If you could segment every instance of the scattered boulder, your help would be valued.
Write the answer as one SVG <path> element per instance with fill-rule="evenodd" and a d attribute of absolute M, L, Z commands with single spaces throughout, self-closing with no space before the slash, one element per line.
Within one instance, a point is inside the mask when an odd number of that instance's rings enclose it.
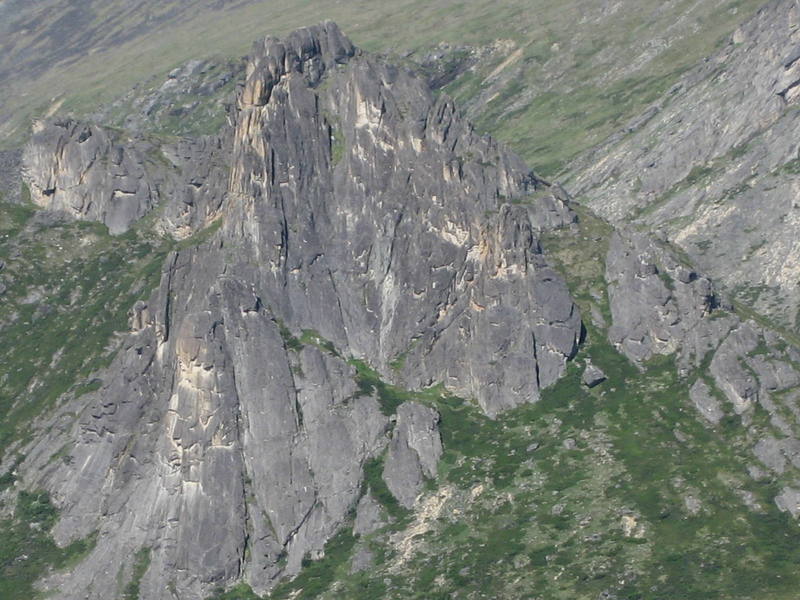
<path fill-rule="evenodd" d="M 606 374 L 598 367 L 590 363 L 588 363 L 583 373 L 582 378 L 583 384 L 589 388 L 593 388 L 603 382 L 607 379 Z"/>
<path fill-rule="evenodd" d="M 787 486 L 782 489 L 782 491 L 775 499 L 776 504 L 781 511 L 786 512 L 788 511 L 795 519 L 800 515 L 800 490 Z"/>
<path fill-rule="evenodd" d="M 724 411 L 722 410 L 720 401 L 713 395 L 708 385 L 702 379 L 698 379 L 690 390 L 690 398 L 702 417 L 711 423 L 717 425 L 725 415 Z"/>
<path fill-rule="evenodd" d="M 351 564 L 350 573 L 357 573 L 366 570 L 372 566 L 374 561 L 374 555 L 370 549 L 363 545 L 359 545 L 352 557 Z"/>

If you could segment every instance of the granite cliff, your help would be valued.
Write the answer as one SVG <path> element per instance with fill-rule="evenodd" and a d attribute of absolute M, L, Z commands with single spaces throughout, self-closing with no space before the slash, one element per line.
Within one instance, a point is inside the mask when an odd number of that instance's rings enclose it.
<path fill-rule="evenodd" d="M 49 490 L 61 516 L 52 533 L 60 545 L 99 532 L 95 549 L 73 570 L 50 581 L 57 598 L 109 598 L 132 572 L 118 566 L 138 550 L 148 549 L 150 563 L 140 582 L 142 597 L 157 598 L 167 588 L 178 598 L 202 598 L 215 587 L 243 578 L 258 592 L 268 591 L 282 576 L 298 574 L 304 557 L 322 555 L 325 542 L 342 527 L 361 496 L 364 463 L 388 450 L 383 478 L 403 506 L 412 507 L 425 479 L 434 477 L 441 449 L 437 411 L 408 401 L 391 407 L 360 384 L 365 363 L 387 380 L 414 390 L 440 383 L 453 394 L 474 399 L 490 417 L 522 403 L 533 402 L 562 375 L 581 338 L 581 319 L 561 277 L 548 265 L 538 241 L 539 232 L 569 225 L 574 219 L 562 191 L 535 177 L 520 159 L 492 140 L 476 134 L 445 95 L 434 99 L 422 80 L 405 70 L 361 52 L 331 22 L 256 43 L 231 118 L 233 126 L 218 137 L 176 147 L 148 148 L 142 140 L 120 140 L 99 126 L 59 120 L 38 124 L 22 158 L 33 201 L 47 211 L 102 223 L 120 235 L 150 212 L 161 228 L 177 238 L 206 227 L 219 227 L 202 245 L 171 253 L 163 266 L 160 285 L 150 298 L 132 307 L 131 330 L 97 390 L 62 406 L 19 467 L 25 484 Z M 67 444 L 69 461 L 52 463 L 52 452 Z M 180 169 L 182 156 L 205 158 Z"/>
<path fill-rule="evenodd" d="M 544 37 L 524 46 L 530 15 L 519 14 L 513 39 L 495 39 L 483 46 L 441 44 L 428 53 L 388 57 L 358 49 L 331 21 L 255 42 L 247 58 L 204 57 L 173 65 L 82 115 L 55 101 L 39 114 L 25 147 L 0 153 L 0 336 L 0 448 L 0 596 L 13 598 L 218 600 L 380 598 L 795 599 L 800 570 L 800 343 L 795 324 L 794 200 L 798 3 L 773 0 L 747 21 L 748 2 L 670 3 L 602 3 L 570 25 L 571 39 Z M 665 74 L 670 56 L 735 22 L 713 52 L 690 69 Z M 490 124 L 550 172 L 565 171 L 564 186 L 544 179 L 506 146 L 477 131 L 465 114 Z M 613 129 L 616 117 L 655 98 L 653 106 L 563 169 L 564 160 Z M 222 2 L 209 8 L 242 23 L 253 2 Z M 150 19 L 156 32 L 169 27 L 176 14 L 168 3 Z M 545 2 L 536 18 L 561 31 L 549 15 L 570 12 Z M 479 22 L 493 23 L 518 6 L 510 2 Z M 662 21 L 672 24 L 657 40 L 648 34 Z M 444 90 L 467 100 L 464 114 Z M 101 23 L 125 16 L 108 8 Z M 620 43 L 636 57 L 617 55 Z"/>

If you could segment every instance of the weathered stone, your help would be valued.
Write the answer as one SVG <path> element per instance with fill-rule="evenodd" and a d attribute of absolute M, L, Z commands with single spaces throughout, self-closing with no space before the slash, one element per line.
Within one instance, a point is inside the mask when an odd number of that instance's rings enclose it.
<path fill-rule="evenodd" d="M 780 494 L 775 499 L 776 504 L 780 510 L 785 512 L 788 511 L 796 519 L 800 514 L 800 490 L 788 486 L 783 488 Z"/>
<path fill-rule="evenodd" d="M 30 188 L 32 202 L 43 208 L 61 212 L 76 218 L 99 221 L 107 225 L 113 234 L 125 232 L 132 223 L 147 213 L 156 202 L 156 194 L 144 172 L 144 158 L 138 151 L 125 146 L 104 128 L 67 119 L 65 120 L 39 121 L 34 125 L 33 135 L 23 154 L 23 175 Z"/>
<path fill-rule="evenodd" d="M 782 453 L 782 444 L 771 435 L 760 440 L 755 446 L 753 450 L 757 458 L 766 466 L 778 474 L 782 474 L 786 468 L 786 460 Z"/>
<path fill-rule="evenodd" d="M 162 198 L 166 199 L 155 228 L 180 240 L 206 227 L 218 217 L 218 211 L 225 198 L 227 182 L 227 156 L 230 152 L 229 136 L 186 139 L 158 148 L 146 139 L 122 138 L 112 130 L 93 124 L 76 121 L 55 119 L 36 122 L 34 133 L 23 154 L 23 176 L 30 188 L 33 202 L 44 209 L 35 216 L 36 222 L 42 226 L 51 226 L 66 218 L 97 221 L 106 224 L 113 235 L 128 231 L 132 224 L 150 211 Z"/>
<path fill-rule="evenodd" d="M 352 531 L 356 535 L 367 535 L 376 531 L 386 525 L 386 516 L 381 506 L 375 499 L 369 491 L 359 500 L 356 511 L 356 516 Z"/>
<path fill-rule="evenodd" d="M 642 233 L 627 229 L 619 229 L 612 235 L 606 262 L 606 275 L 612 322 L 608 339 L 634 362 L 640 364 L 658 354 L 664 355 L 677 353 L 679 366 L 683 370 L 698 366 L 703 356 L 716 347 L 737 319 L 720 311 L 718 299 L 710 280 L 697 275 L 690 277 L 685 275 L 686 267 L 679 262 L 669 248 Z"/>
<path fill-rule="evenodd" d="M 690 390 L 690 398 L 702 417 L 714 425 L 718 424 L 725 415 L 720 402 L 713 394 L 710 388 L 702 379 L 698 379 Z"/>
<path fill-rule="evenodd" d="M 590 388 L 592 388 L 598 385 L 607 379 L 605 373 L 598 367 L 590 363 L 586 367 L 582 375 L 582 380 L 583 384 Z"/>
<path fill-rule="evenodd" d="M 391 492 L 404 507 L 412 508 L 417 497 L 422 490 L 426 478 L 435 478 L 438 469 L 437 465 L 442 452 L 441 440 L 438 429 L 439 415 L 434 409 L 414 402 L 405 402 L 397 410 L 397 420 L 383 470 L 383 478 Z"/>
<path fill-rule="evenodd" d="M 93 125 L 44 123 L 27 151 L 28 178 L 41 205 L 105 223 L 119 233 L 158 202 L 157 228 L 183 238 L 219 218 L 222 227 L 205 242 L 168 255 L 157 291 L 130 312 L 131 328 L 98 391 L 65 402 L 59 414 L 77 414 L 69 426 L 50 428 L 25 451 L 23 484 L 49 490 L 62 515 L 52 534 L 61 545 L 99 530 L 97 547 L 68 574 L 59 575 L 60 598 L 106 599 L 130 578 L 129 557 L 141 548 L 151 548 L 150 564 L 140 583 L 141 597 L 156 598 L 172 587 L 187 599 L 203 598 L 218 586 L 243 577 L 259 595 L 268 592 L 281 577 L 296 575 L 305 556 L 321 557 L 326 543 L 346 522 L 361 493 L 364 463 L 386 451 L 389 421 L 375 397 L 362 395 L 355 370 L 343 356 L 366 359 L 384 378 L 417 389 L 441 382 L 451 391 L 475 399 L 489 416 L 539 397 L 541 390 L 557 381 L 576 350 L 581 331 L 580 316 L 561 277 L 547 264 L 537 239 L 542 231 L 574 221 L 559 188 L 537 178 L 512 152 L 474 130 L 445 95 L 436 99 L 414 74 L 359 52 L 331 22 L 257 43 L 231 118 L 233 126 L 217 136 L 152 149 L 162 155 L 151 164 L 135 141 L 130 144 Z M 435 478 L 442 449 L 435 410 L 412 401 L 400 405 L 385 462 L 384 479 L 404 506 L 412 506 L 426 478 Z M 49 460 L 67 442 L 72 447 L 70 464 Z M 118 205 L 108 199 L 124 188 L 126 201 Z"/>
<path fill-rule="evenodd" d="M 741 414 L 752 406 L 758 399 L 759 383 L 748 369 L 743 367 L 742 361 L 747 354 L 755 349 L 758 344 L 759 335 L 757 330 L 748 323 L 743 323 L 729 334 L 715 352 L 709 368 L 717 386 L 730 400 L 736 413 Z"/>

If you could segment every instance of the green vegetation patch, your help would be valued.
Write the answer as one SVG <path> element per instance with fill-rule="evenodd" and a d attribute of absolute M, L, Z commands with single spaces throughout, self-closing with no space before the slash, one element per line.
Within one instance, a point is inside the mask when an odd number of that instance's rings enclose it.
<path fill-rule="evenodd" d="M 49 533 L 57 519 L 58 513 L 45 492 L 20 491 L 17 497 L 16 507 L 12 517 L 0 520 L 0 597 L 6 600 L 30 600 L 43 597 L 34 587 L 35 581 L 51 570 L 69 568 L 81 560 L 94 548 L 96 541 L 96 534 L 82 540 L 78 540 L 63 548 L 56 546 Z"/>
<path fill-rule="evenodd" d="M 25 206 L 2 204 L 0 208 L 0 259 L 6 264 L 0 276 L 7 287 L 0 305 L 0 335 L 15 342 L 0 347 L 0 454 L 14 440 L 27 439 L 34 431 L 25 425 L 68 391 L 81 395 L 99 387 L 99 382 L 89 380 L 91 373 L 108 364 L 114 353 L 112 342 L 115 333 L 128 328 L 128 311 L 137 299 L 146 297 L 158 283 L 161 266 L 171 244 L 131 232 L 123 236 L 111 237 L 104 226 L 95 223 L 77 222 L 47 227 L 38 226 L 31 219 L 33 211 Z"/>
<path fill-rule="evenodd" d="M 123 590 L 122 596 L 123 600 L 139 600 L 140 596 L 140 587 L 141 581 L 150 565 L 151 556 L 151 549 L 146 547 L 137 551 L 134 557 L 131 576 L 130 580 Z"/>

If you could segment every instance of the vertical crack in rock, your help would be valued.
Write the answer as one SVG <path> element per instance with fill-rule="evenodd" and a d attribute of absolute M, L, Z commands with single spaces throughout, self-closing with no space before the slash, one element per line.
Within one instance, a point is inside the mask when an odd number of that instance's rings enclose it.
<path fill-rule="evenodd" d="M 78 414 L 73 428 L 53 428 L 29 449 L 22 471 L 26 485 L 49 489 L 62 514 L 53 534 L 63 544 L 99 529 L 97 548 L 69 573 L 58 574 L 58 598 L 104 599 L 115 596 L 118 567 L 140 548 L 151 548 L 150 564 L 141 581 L 142 596 L 156 598 L 167 588 L 190 600 L 243 576 L 257 593 L 266 593 L 280 577 L 296 575 L 305 556 L 320 557 L 326 541 L 344 526 L 361 495 L 363 464 L 386 450 L 388 421 L 375 397 L 359 395 L 355 369 L 343 357 L 364 359 L 386 379 L 413 389 L 440 382 L 456 394 L 475 399 L 489 416 L 537 398 L 562 375 L 580 340 L 581 319 L 563 281 L 547 263 L 538 242 L 539 232 L 575 221 L 561 189 L 534 176 L 520 159 L 490 138 L 478 135 L 445 95 L 436 99 L 416 75 L 357 50 L 331 22 L 256 43 L 231 116 L 232 127 L 219 135 L 156 149 L 174 168 L 160 170 L 137 141 L 112 142 L 101 127 L 42 123 L 26 153 L 27 176 L 42 207 L 105 223 L 119 233 L 159 202 L 158 227 L 179 239 L 220 218 L 223 224 L 208 242 L 170 254 L 157 291 L 134 311 L 134 327 L 105 376 L 102 389 L 66 403 L 59 411 Z M 404 505 L 414 502 L 400 487 L 417 490 L 424 477 L 434 477 L 441 448 L 434 410 L 408 402 L 399 408 L 385 475 Z M 75 446 L 70 465 L 48 463 L 51 453 L 68 441 Z M 116 189 L 108 183 L 116 173 L 132 184 Z M 126 191 L 117 204 L 107 201 L 111 189 Z M 102 171 L 103 157 L 113 155 L 108 172 Z"/>

